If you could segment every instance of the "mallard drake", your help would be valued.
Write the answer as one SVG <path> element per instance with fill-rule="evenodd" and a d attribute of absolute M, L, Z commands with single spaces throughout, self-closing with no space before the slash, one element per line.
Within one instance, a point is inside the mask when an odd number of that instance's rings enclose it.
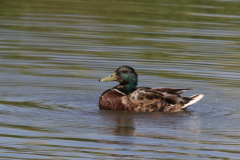
<path fill-rule="evenodd" d="M 107 77 L 103 78 L 99 80 L 100 82 L 117 81 L 121 84 L 114 87 L 103 92 L 100 98 L 99 103 L 99 108 L 103 110 L 110 110 L 127 111 L 150 112 L 178 112 L 186 110 L 187 107 L 193 104 L 202 99 L 204 95 L 200 94 L 194 95 L 190 97 L 181 97 L 180 94 L 189 89 L 158 88 L 141 87 L 137 87 L 138 81 L 138 75 L 133 68 L 129 66 L 123 65 L 118 68 L 114 73 Z"/>

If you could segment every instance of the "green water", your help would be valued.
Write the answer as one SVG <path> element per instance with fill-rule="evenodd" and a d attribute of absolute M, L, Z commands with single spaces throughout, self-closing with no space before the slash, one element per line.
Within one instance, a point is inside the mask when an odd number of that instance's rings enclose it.
<path fill-rule="evenodd" d="M 240 86 L 240 1 L 236 0 L 154 0 L 144 1 L 90 0 L 86 1 L 78 0 L 45 0 L 33 1 L 1 0 L 0 5 L 0 159 L 137 159 L 187 159 L 191 160 L 222 159 L 240 159 L 240 108 L 239 104 Z M 189 108 L 187 113 L 134 113 L 107 111 L 99 111 L 98 106 L 98 101 L 102 92 L 116 85 L 117 82 L 99 83 L 98 80 L 111 74 L 120 65 L 129 65 L 135 68 L 139 76 L 139 86 L 185 88 L 194 88 L 183 95 L 187 96 L 200 93 L 205 95 L 204 99 Z"/>

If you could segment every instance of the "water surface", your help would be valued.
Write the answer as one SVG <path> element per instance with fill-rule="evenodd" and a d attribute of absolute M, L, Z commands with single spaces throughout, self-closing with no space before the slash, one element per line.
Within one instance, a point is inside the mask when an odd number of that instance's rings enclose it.
<path fill-rule="evenodd" d="M 239 107 L 240 51 L 240 1 L 234 0 L 219 0 L 197 1 L 178 0 L 165 1 L 161 0 L 139 1 L 110 1 L 104 0 L 100 2 L 95 0 L 85 1 L 64 0 L 60 1 L 46 0 L 21 2 L 14 0 L 0 2 L 0 130 L 0 159 L 155 159 L 194 159 L 198 160 L 215 159 L 240 159 L 240 111 Z M 116 82 L 98 83 L 99 79 L 110 74 L 120 65 L 129 65 L 135 68 L 139 76 L 139 86 L 185 88 L 194 88 L 183 96 L 201 93 L 205 95 L 204 99 L 189 108 L 187 113 L 134 113 L 110 111 L 102 111 L 98 109 L 98 100 L 102 92 L 116 85 Z"/>

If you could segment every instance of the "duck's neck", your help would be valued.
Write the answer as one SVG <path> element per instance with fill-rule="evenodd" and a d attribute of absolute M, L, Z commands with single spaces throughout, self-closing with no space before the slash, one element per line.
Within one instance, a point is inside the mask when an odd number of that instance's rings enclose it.
<path fill-rule="evenodd" d="M 128 95 L 135 91 L 136 90 L 137 82 L 138 81 L 134 81 L 134 82 L 129 83 L 125 84 L 127 83 L 123 84 L 119 84 L 117 87 L 116 85 L 116 88 L 125 94 Z"/>

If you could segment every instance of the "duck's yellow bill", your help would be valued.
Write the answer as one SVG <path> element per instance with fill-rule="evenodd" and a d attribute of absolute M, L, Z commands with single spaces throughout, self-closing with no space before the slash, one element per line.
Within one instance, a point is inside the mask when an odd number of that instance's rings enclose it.
<path fill-rule="evenodd" d="M 114 73 L 107 77 L 100 79 L 99 82 L 104 82 L 113 81 L 117 81 L 116 72 L 114 72 Z"/>

